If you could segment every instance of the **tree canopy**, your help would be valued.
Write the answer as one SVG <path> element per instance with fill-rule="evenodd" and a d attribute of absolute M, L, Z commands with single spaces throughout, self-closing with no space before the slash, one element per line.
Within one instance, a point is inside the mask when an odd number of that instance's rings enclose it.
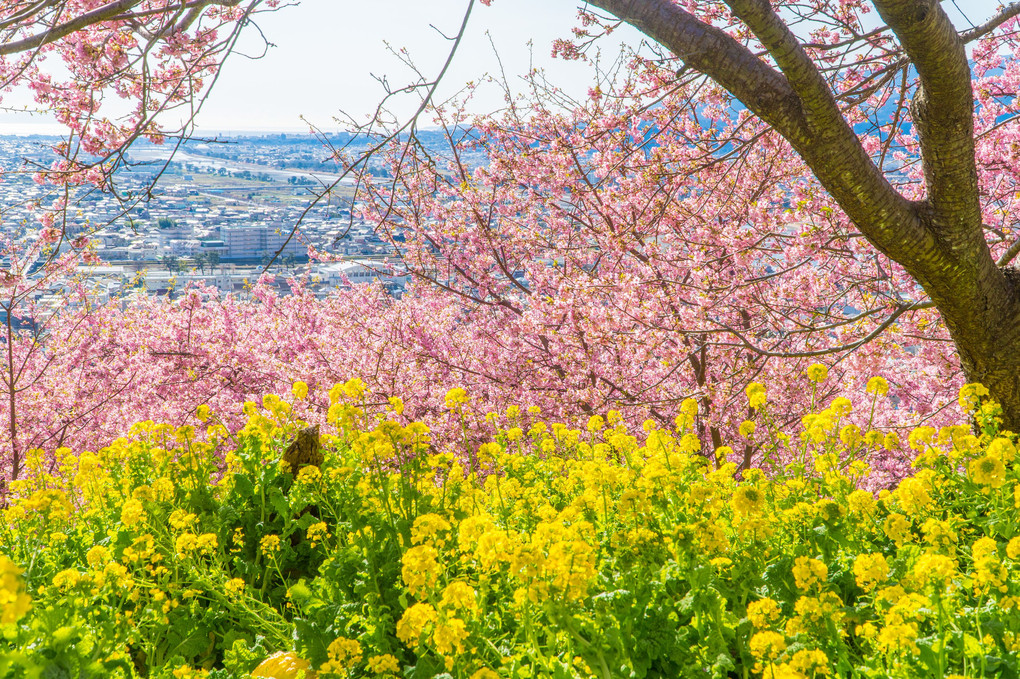
<path fill-rule="evenodd" d="M 570 102 L 535 74 L 530 94 L 509 99 L 501 114 L 476 119 L 453 104 L 434 107 L 435 120 L 448 134 L 451 162 L 435 159 L 412 139 L 394 144 L 390 156 L 392 181 L 369 182 L 367 215 L 388 234 L 405 233 L 404 260 L 442 305 L 457 301 L 494 367 L 484 379 L 499 384 L 510 364 L 538 370 L 580 409 L 618 402 L 645 404 L 656 418 L 667 419 L 672 402 L 694 393 L 701 396 L 704 414 L 731 410 L 745 384 L 764 375 L 781 383 L 812 360 L 837 366 L 845 384 L 882 372 L 895 376 L 898 407 L 929 414 L 945 403 L 944 385 L 959 377 L 989 386 L 1012 426 L 1020 426 L 1020 314 L 1011 263 L 1020 251 L 1014 216 L 1016 196 L 1016 19 L 1020 6 L 1010 5 L 977 26 L 958 30 L 935 0 L 818 2 L 599 0 L 582 9 L 574 38 L 553 47 L 565 59 L 587 59 L 598 38 L 626 22 L 653 40 L 650 51 L 632 53 L 621 78 L 605 72 L 583 101 Z M 472 168 L 463 159 L 466 148 L 484 150 L 489 164 Z"/>

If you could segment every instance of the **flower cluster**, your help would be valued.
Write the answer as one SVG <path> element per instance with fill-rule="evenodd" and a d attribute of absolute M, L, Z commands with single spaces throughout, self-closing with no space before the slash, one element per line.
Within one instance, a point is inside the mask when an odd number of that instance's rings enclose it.
<path fill-rule="evenodd" d="M 798 679 L 855 673 L 862 676 L 946 676 L 978 667 L 1007 667 L 1020 647 L 1020 484 L 1015 435 L 997 430 L 995 405 L 974 401 L 977 427 L 916 428 L 898 450 L 912 458 L 913 473 L 888 489 L 868 491 L 868 438 L 884 441 L 886 433 L 846 433 L 851 404 L 839 402 L 804 418 L 810 422 L 800 440 L 777 437 L 764 386 L 747 390 L 756 419 L 775 451 L 769 471 L 739 467 L 724 453 L 707 453 L 694 428 L 695 405 L 682 404 L 675 428 L 630 429 L 615 412 L 591 417 L 585 430 L 540 421 L 538 411 L 516 408 L 484 417 L 489 441 L 464 440 L 463 449 L 435 450 L 425 426 L 404 419 L 398 401 L 372 414 L 358 379 L 334 388 L 329 416 L 335 433 L 321 436 L 322 464 L 281 465 L 282 456 L 301 428 L 288 401 L 274 396 L 245 406 L 249 422 L 232 444 L 196 441 L 195 433 L 148 422 L 96 454 L 60 452 L 58 467 L 14 483 L 0 539 L 0 603 L 6 641 L 0 659 L 47 673 L 79 667 L 110 677 L 256 676 L 385 677 L 448 675 L 460 678 L 754 675 Z M 470 418 L 468 393 L 456 390 L 448 399 L 452 416 Z"/>

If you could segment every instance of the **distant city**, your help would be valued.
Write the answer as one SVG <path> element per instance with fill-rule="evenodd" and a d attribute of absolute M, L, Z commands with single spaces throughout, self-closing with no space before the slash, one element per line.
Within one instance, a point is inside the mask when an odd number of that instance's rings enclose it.
<path fill-rule="evenodd" d="M 225 293 L 241 293 L 273 262 L 269 271 L 279 275 L 281 291 L 289 289 L 281 279 L 297 274 L 306 275 L 312 292 L 321 296 L 341 286 L 378 280 L 397 297 L 409 278 L 402 273 L 393 248 L 378 237 L 371 227 L 351 214 L 352 184 L 347 179 L 305 215 L 295 236 L 290 233 L 319 189 L 336 181 L 335 167 L 321 141 L 309 135 L 269 134 L 207 140 L 193 139 L 174 150 L 174 144 L 139 143 L 129 149 L 127 166 L 117 174 L 118 195 L 96 191 L 80 194 L 68 212 L 68 234 L 88 233 L 103 263 L 91 270 L 100 301 L 140 290 L 153 294 L 178 294 L 191 283 L 200 281 Z M 53 157 L 49 147 L 60 141 L 55 137 L 0 137 L 0 163 L 6 171 L 0 184 L 0 229 L 17 240 L 39 230 L 36 204 L 45 206 L 54 188 L 36 183 L 33 177 L 39 165 L 49 165 Z M 308 261 L 308 244 L 340 257 L 340 261 L 327 263 Z M 368 145 L 359 139 L 341 138 L 336 143 L 350 143 L 355 152 Z"/>

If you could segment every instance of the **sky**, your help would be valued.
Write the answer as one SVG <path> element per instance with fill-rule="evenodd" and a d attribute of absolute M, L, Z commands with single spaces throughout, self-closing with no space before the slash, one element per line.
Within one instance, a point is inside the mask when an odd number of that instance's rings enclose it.
<path fill-rule="evenodd" d="M 386 47 L 406 48 L 411 58 L 428 74 L 438 73 L 451 45 L 436 29 L 452 37 L 456 32 L 468 3 L 464 0 L 304 0 L 299 4 L 261 17 L 258 27 L 277 46 L 258 62 L 234 56 L 224 69 L 199 123 L 204 127 L 227 129 L 307 129 L 300 116 L 320 125 L 329 125 L 340 109 L 360 118 L 371 111 L 386 92 L 374 76 L 385 76 L 393 87 L 411 82 L 413 75 Z M 448 96 L 461 89 L 464 83 L 501 71 L 493 50 L 497 51 L 508 78 L 517 82 L 533 62 L 548 69 L 551 79 L 583 94 L 592 80 L 589 67 L 549 58 L 553 39 L 570 36 L 570 30 L 576 23 L 576 3 L 566 0 L 496 0 L 489 8 L 476 3 L 469 21 L 467 35 L 439 94 Z M 494 86 L 482 90 L 473 106 L 486 111 L 499 107 L 503 98 Z M 616 53 L 619 39 L 603 48 Z M 251 49 L 259 49 L 253 33 L 248 43 Z M 626 36 L 637 42 L 637 32 L 632 30 Z M 414 109 L 410 101 L 404 104 L 404 113 Z"/>
<path fill-rule="evenodd" d="M 239 54 L 231 55 L 198 118 L 200 132 L 308 132 L 310 123 L 329 131 L 346 128 L 337 115 L 342 110 L 360 120 L 371 111 L 386 92 L 374 76 L 385 77 L 393 87 L 409 83 L 413 76 L 387 48 L 404 49 L 426 74 L 438 73 L 450 44 L 436 29 L 450 36 L 456 33 L 468 1 L 462 0 L 303 0 L 260 17 L 257 30 L 249 29 Z M 533 64 L 546 70 L 550 80 L 572 95 L 583 95 L 593 82 L 590 66 L 549 57 L 553 40 L 570 37 L 570 29 L 576 25 L 577 0 L 495 0 L 489 8 L 476 2 L 465 39 L 439 93 L 440 99 L 456 92 L 468 81 L 481 81 L 486 74 L 498 74 L 501 68 L 514 86 Z M 944 0 L 944 5 L 959 26 L 968 26 L 958 11 L 962 7 L 974 24 L 984 21 L 994 10 L 998 0 Z M 59 130 L 38 117 L 0 113 L 0 134 Z M 616 57 L 622 44 L 637 45 L 641 36 L 631 27 L 624 27 L 599 44 L 607 61 Z M 472 108 L 479 113 L 499 109 L 503 98 L 497 87 L 483 85 L 472 101 Z M 275 45 L 260 59 L 246 58 L 243 53 L 261 54 L 263 45 L 260 33 Z M 397 113 L 408 114 L 416 104 L 406 100 Z M 17 93 L 4 99 L 6 104 L 20 104 Z"/>
<path fill-rule="evenodd" d="M 258 15 L 258 30 L 249 27 L 238 51 L 228 59 L 198 118 L 199 131 L 309 131 L 308 121 L 323 128 L 341 129 L 333 120 L 340 110 L 360 119 L 370 113 L 386 92 L 374 76 L 385 77 L 393 87 L 410 83 L 414 76 L 388 48 L 404 49 L 425 74 L 438 73 L 451 45 L 436 29 L 449 36 L 455 35 L 468 5 L 467 0 L 301 0 L 276 11 Z M 519 82 L 532 63 L 548 69 L 550 78 L 577 94 L 584 94 L 593 80 L 589 67 L 549 57 L 553 40 L 569 36 L 576 22 L 577 4 L 574 0 L 495 0 L 489 8 L 475 2 L 465 39 L 438 95 L 449 96 L 462 88 L 465 83 L 501 71 L 494 47 L 509 79 Z M 36 117 L 0 113 L 0 134 L 61 129 Z M 499 108 L 503 97 L 495 87 L 483 88 L 473 104 L 478 112 Z M 638 32 L 629 28 L 603 47 L 615 55 L 623 39 L 638 44 Z M 17 94 L 5 95 L 4 103 L 22 106 L 31 100 Z M 245 54 L 262 54 L 264 45 L 261 35 L 274 44 L 261 59 L 246 58 Z M 408 114 L 418 105 L 406 100 L 398 112 Z"/>

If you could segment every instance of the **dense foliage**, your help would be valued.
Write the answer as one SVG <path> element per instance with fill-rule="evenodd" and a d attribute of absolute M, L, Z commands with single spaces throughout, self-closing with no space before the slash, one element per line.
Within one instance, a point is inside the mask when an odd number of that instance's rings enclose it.
<path fill-rule="evenodd" d="M 309 384 L 309 396 L 294 407 L 303 420 L 326 425 L 330 385 L 362 375 L 370 402 L 381 403 L 396 395 L 404 401 L 407 417 L 427 423 L 437 442 L 445 446 L 461 437 L 461 423 L 444 408 L 444 394 L 457 385 L 472 393 L 467 426 L 481 438 L 485 413 L 524 403 L 540 407 L 544 417 L 581 429 L 593 413 L 616 409 L 631 427 L 652 416 L 661 427 L 670 425 L 683 393 L 658 406 L 617 393 L 596 397 L 582 409 L 555 383 L 555 371 L 529 359 L 481 350 L 477 328 L 456 304 L 441 309 L 440 300 L 423 288 L 396 301 L 377 285 L 360 285 L 318 300 L 297 280 L 285 296 L 267 275 L 251 288 L 249 297 L 221 296 L 214 290 L 193 287 L 174 299 L 137 295 L 96 308 L 86 304 L 66 309 L 49 319 L 44 340 L 28 335 L 18 337 L 12 348 L 17 374 L 15 399 L 17 431 L 10 448 L 21 451 L 33 448 L 97 449 L 108 444 L 137 421 L 149 419 L 178 426 L 197 423 L 194 409 L 205 404 L 221 414 L 223 424 L 233 433 L 245 423 L 235 404 L 265 393 L 282 393 L 297 379 Z M 812 398 L 826 401 L 859 393 L 867 380 L 842 374 L 848 365 L 858 366 L 860 376 L 881 373 L 870 353 L 860 352 L 833 368 L 831 378 L 815 383 L 815 391 L 803 389 L 802 377 L 812 358 L 803 357 L 785 362 L 778 386 L 769 386 L 773 394 L 772 416 L 785 432 L 798 434 L 801 414 L 813 407 Z M 873 425 L 905 437 L 918 422 L 937 427 L 954 423 L 960 411 L 944 405 L 918 414 L 909 395 L 921 393 L 915 380 L 889 379 L 888 396 L 853 418 L 857 426 Z M 759 463 L 766 454 L 765 439 L 739 436 L 740 424 L 751 415 L 743 391 L 715 401 L 711 411 L 704 409 L 702 394 L 690 392 L 700 403 L 693 427 L 709 446 L 719 446 L 724 434 L 739 455 L 738 463 Z M 891 479 L 908 471 L 907 461 L 892 448 L 872 457 L 876 477 Z M 0 408 L 0 444 L 11 442 L 11 409 Z M 907 362 L 930 381 L 940 374 Z"/>
<path fill-rule="evenodd" d="M 204 430 L 143 422 L 99 453 L 59 451 L 54 465 L 40 454 L 29 458 L 30 475 L 14 484 L 0 535 L 1 676 L 244 677 L 274 651 L 297 653 L 272 660 L 275 676 L 297 676 L 304 660 L 321 676 L 498 677 L 753 676 L 1016 676 L 1020 633 L 1020 524 L 1016 519 L 1020 485 L 1014 434 L 998 431 L 996 404 L 979 402 L 983 388 L 967 384 L 959 403 L 975 415 L 978 426 L 918 427 L 908 437 L 915 472 L 892 489 L 865 491 L 871 453 L 897 436 L 845 423 L 853 405 L 842 398 L 804 419 L 805 434 L 792 438 L 775 428 L 765 387 L 753 383 L 745 394 L 755 416 L 741 427 L 745 436 L 768 436 L 766 468 L 736 474 L 727 449 L 709 451 L 691 430 L 697 402 L 685 400 L 671 429 L 650 422 L 631 432 L 616 412 L 593 416 L 584 430 L 544 422 L 535 408 L 490 414 L 476 427 L 488 429 L 489 441 L 436 449 L 425 425 L 405 419 L 400 399 L 373 406 L 360 379 L 333 388 L 321 458 L 281 461 L 299 426 L 293 407 L 307 397 L 307 385 L 296 383 L 289 401 L 272 395 L 244 406 L 248 424 L 233 437 L 206 406 L 198 411 Z M 468 394 L 457 388 L 446 395 L 446 406 L 468 433 Z M 885 380 L 873 378 L 861 410 L 884 398 Z M 826 375 L 823 366 L 811 367 L 812 393 Z"/>
<path fill-rule="evenodd" d="M 1017 6 L 1004 7 L 978 28 L 957 31 L 935 2 L 925 12 L 951 48 L 939 52 L 959 67 L 946 81 L 955 89 L 929 112 L 958 111 L 957 144 L 924 139 L 916 118 L 931 101 L 931 65 L 895 22 L 866 31 L 886 2 L 776 2 L 773 20 L 802 51 L 800 72 L 817 74 L 818 97 L 776 96 L 778 102 L 812 101 L 832 111 L 789 117 L 816 120 L 821 129 L 806 136 L 832 146 L 809 154 L 787 127 L 774 125 L 712 70 L 673 44 L 630 53 L 610 68 L 594 56 L 595 40 L 614 23 L 585 11 L 573 43 L 557 42 L 558 55 L 592 61 L 594 82 L 586 97 L 566 99 L 537 74 L 498 115 L 473 117 L 463 101 L 423 107 L 422 123 L 440 126 L 423 138 L 370 126 L 380 149 L 374 158 L 354 157 L 331 145 L 340 172 L 368 171 L 350 208 L 394 246 L 394 267 L 412 274 L 413 283 L 399 301 L 369 286 L 317 300 L 301 292 L 286 301 L 259 287 L 253 303 L 194 291 L 175 301 L 130 299 L 95 310 L 77 295 L 52 318 L 50 294 L 79 261 L 96 259 L 85 235 L 93 227 L 73 211 L 74 201 L 113 180 L 123 145 L 139 134 L 161 138 L 147 111 L 118 122 L 80 110 L 106 88 L 136 103 L 140 50 L 164 66 L 155 91 L 173 86 L 174 105 L 201 98 L 200 74 L 208 83 L 241 26 L 272 2 L 201 2 L 183 23 L 167 2 L 129 2 L 144 17 L 159 48 L 147 52 L 128 16 L 117 15 L 46 43 L 45 50 L 72 64 L 73 83 L 45 79 L 36 62 L 17 82 L 39 80 L 38 95 L 72 125 L 71 143 L 55 149 L 63 160 L 38 179 L 56 184 L 56 193 L 36 205 L 42 229 L 35 241 L 1 243 L 0 308 L 23 325 L 47 326 L 35 334 L 0 327 L 6 350 L 0 382 L 0 444 L 5 467 L 16 470 L 23 451 L 35 447 L 100 448 L 139 418 L 185 425 L 198 405 L 208 403 L 228 417 L 233 404 L 305 379 L 315 393 L 303 417 L 325 421 L 325 387 L 360 374 L 377 401 L 400 394 L 412 415 L 446 437 L 441 397 L 452 386 L 469 388 L 481 413 L 522 402 L 539 404 L 546 415 L 577 427 L 592 414 L 616 408 L 631 425 L 650 417 L 666 428 L 685 397 L 699 401 L 698 433 L 716 446 L 735 435 L 746 416 L 742 390 L 753 381 L 772 384 L 777 420 L 796 420 L 810 404 L 796 377 L 814 360 L 834 370 L 825 398 L 855 394 L 871 374 L 884 374 L 894 398 L 877 405 L 881 426 L 950 423 L 951 393 L 965 378 L 987 384 L 1008 407 L 1018 325 L 1008 267 L 1020 253 L 1013 212 L 1017 209 Z M 602 0 L 593 6 L 659 7 L 753 54 L 761 87 L 787 81 L 784 63 L 748 8 L 772 9 L 746 0 L 698 3 L 651 0 L 621 4 Z M 921 233 L 972 263 L 941 267 L 953 275 L 975 275 L 982 284 L 936 285 L 910 261 L 935 258 L 893 254 Z M 857 169 L 834 182 L 816 160 L 855 155 Z M 936 177 L 924 151 L 934 158 L 967 177 Z M 896 455 L 873 461 L 890 475 L 903 473 Z M 939 185 L 967 193 L 958 201 L 932 197 Z M 970 205 L 958 220 L 939 213 L 942 205 Z M 25 17 L 11 39 L 39 28 Z M 741 453 L 758 462 L 765 451 L 753 444 Z M 446 137 L 449 152 L 437 152 L 435 140 Z M 841 141 L 820 132 L 843 129 Z M 946 308 L 959 313 L 947 327 Z"/>

